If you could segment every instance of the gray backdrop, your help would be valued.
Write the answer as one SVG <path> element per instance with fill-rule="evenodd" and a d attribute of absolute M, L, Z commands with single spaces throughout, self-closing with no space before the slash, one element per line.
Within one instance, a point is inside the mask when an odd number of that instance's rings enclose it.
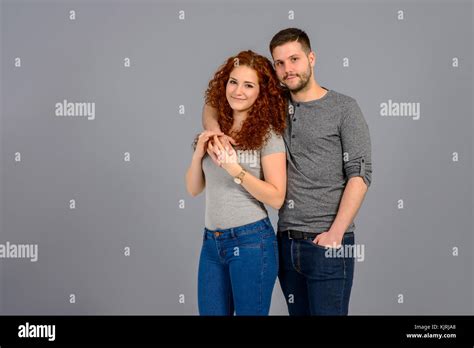
<path fill-rule="evenodd" d="M 1 220 L 0 243 L 38 245 L 38 259 L 0 257 L 0 314 L 197 314 L 197 269 L 204 219 L 204 194 L 192 199 L 185 191 L 184 175 L 191 158 L 191 141 L 200 130 L 203 94 L 210 78 L 227 57 L 248 48 L 269 57 L 268 44 L 275 32 L 288 27 L 300 27 L 308 32 L 317 58 L 315 73 L 318 83 L 357 99 L 372 133 L 373 182 L 356 220 L 356 243 L 365 246 L 364 261 L 357 262 L 349 314 L 473 314 L 473 103 L 472 67 L 473 51 L 473 1 L 330 1 L 188 1 L 9 1 L 1 2 Z M 382 116 L 380 104 L 389 101 L 420 104 L 420 118 Z M 56 104 L 64 101 L 75 103 L 95 103 L 95 118 L 56 116 Z M 273 294 L 271 314 L 288 314 L 278 281 Z M 269 207 L 275 227 L 277 214 Z"/>

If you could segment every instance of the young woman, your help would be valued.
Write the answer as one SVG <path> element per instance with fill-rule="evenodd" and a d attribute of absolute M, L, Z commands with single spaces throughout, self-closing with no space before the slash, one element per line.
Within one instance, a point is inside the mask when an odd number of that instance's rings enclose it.
<path fill-rule="evenodd" d="M 276 238 L 264 203 L 278 210 L 284 202 L 286 191 L 286 151 L 282 136 L 285 126 L 286 101 L 270 61 L 266 58 L 248 50 L 230 58 L 215 74 L 206 91 L 206 103 L 216 110 L 222 132 L 203 131 L 196 139 L 191 164 L 186 174 L 186 188 L 193 198 L 205 189 L 206 195 L 205 224 L 198 273 L 198 305 L 200 315 L 233 315 L 235 309 L 235 315 L 268 315 L 272 293 L 278 271 L 278 251 Z M 231 136 L 238 144 L 227 151 L 218 137 L 224 134 Z M 207 152 L 208 146 L 215 147 L 219 155 L 219 167 L 214 163 Z"/>

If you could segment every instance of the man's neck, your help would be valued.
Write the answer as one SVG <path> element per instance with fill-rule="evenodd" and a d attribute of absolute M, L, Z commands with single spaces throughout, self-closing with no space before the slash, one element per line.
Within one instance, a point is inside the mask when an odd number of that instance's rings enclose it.
<path fill-rule="evenodd" d="M 327 92 L 327 90 L 323 88 L 313 79 L 311 79 L 309 84 L 308 84 L 307 88 L 296 93 L 290 92 L 292 100 L 296 102 L 306 102 L 316 100 L 322 98 Z"/>

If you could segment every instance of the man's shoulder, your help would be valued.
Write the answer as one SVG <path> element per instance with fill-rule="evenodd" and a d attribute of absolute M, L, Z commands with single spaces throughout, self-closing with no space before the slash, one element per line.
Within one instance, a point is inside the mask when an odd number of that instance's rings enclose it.
<path fill-rule="evenodd" d="M 351 110 L 358 108 L 358 104 L 355 98 L 346 94 L 333 90 L 331 90 L 331 97 L 328 101 L 328 106 L 327 104 L 328 109 L 337 114 L 342 118 L 347 114 L 351 112 Z"/>
<path fill-rule="evenodd" d="M 356 103 L 356 99 L 348 95 L 342 93 L 335 90 L 331 90 L 333 99 L 336 104 L 343 105 L 349 104 Z"/>
<path fill-rule="evenodd" d="M 337 112 L 338 108 L 344 109 L 348 107 L 351 107 L 357 104 L 357 100 L 353 97 L 337 91 L 337 90 L 325 88 L 328 89 L 328 93 L 327 97 L 323 97 L 322 103 L 329 107 L 332 110 Z M 291 98 L 289 92 L 287 96 L 287 101 L 290 102 Z"/>

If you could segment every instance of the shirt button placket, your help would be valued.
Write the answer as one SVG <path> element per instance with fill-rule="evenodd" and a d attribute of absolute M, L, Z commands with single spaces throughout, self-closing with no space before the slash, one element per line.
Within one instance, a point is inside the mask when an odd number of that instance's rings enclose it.
<path fill-rule="evenodd" d="M 296 103 L 293 105 L 295 105 L 293 113 L 291 116 L 292 123 L 291 128 L 291 139 L 290 139 L 292 150 L 296 152 L 297 150 L 296 136 L 297 134 L 297 126 L 300 124 L 295 122 L 297 119 L 296 115 L 299 108 L 300 103 Z"/>

